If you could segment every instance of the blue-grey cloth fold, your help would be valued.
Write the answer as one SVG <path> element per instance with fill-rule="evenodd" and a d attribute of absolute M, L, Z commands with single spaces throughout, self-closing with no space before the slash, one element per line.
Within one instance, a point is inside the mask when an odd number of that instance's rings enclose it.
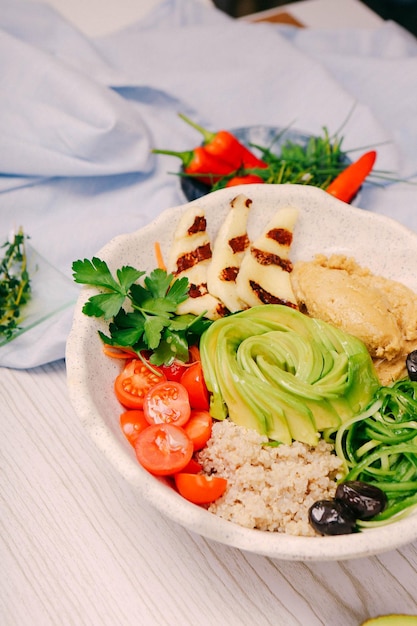
<path fill-rule="evenodd" d="M 94 73 L 89 76 L 53 51 L 36 45 L 29 20 L 26 29 L 14 29 L 19 32 L 15 35 L 9 23 L 9 29 L 0 29 L 0 71 L 2 78 L 0 88 L 1 113 L 0 118 L 0 172 L 5 185 L 10 184 L 6 177 L 99 176 L 138 171 L 147 172 L 153 167 L 150 155 L 151 133 L 139 110 L 131 106 L 111 88 L 96 80 Z M 61 22 L 59 18 L 49 13 L 51 33 L 55 36 L 52 26 L 54 21 Z M 15 12 L 15 20 L 23 20 Z M 80 37 L 75 36 L 74 45 L 79 41 Z M 68 39 L 62 42 L 68 45 Z M 25 39 L 25 32 L 30 36 Z"/>

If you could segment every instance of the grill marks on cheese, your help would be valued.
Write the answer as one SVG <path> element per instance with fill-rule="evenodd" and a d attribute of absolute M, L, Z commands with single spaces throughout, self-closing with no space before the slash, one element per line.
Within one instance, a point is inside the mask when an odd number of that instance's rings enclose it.
<path fill-rule="evenodd" d="M 247 222 L 252 201 L 241 194 L 232 200 L 230 210 L 220 227 L 214 243 L 212 260 L 208 269 L 208 288 L 210 292 L 221 300 L 230 312 L 235 312 L 246 308 L 245 303 L 238 295 L 236 287 L 236 281 L 244 255 L 249 245 L 249 240 L 247 232 Z"/>
<path fill-rule="evenodd" d="M 174 234 L 174 239 L 167 265 L 167 269 L 178 278 L 187 277 L 190 285 L 189 292 L 189 298 L 179 305 L 177 310 L 178 314 L 191 313 L 197 315 L 203 314 L 210 319 L 214 319 L 224 316 L 227 312 L 225 305 L 208 291 L 207 280 L 207 270 L 212 258 L 211 244 L 206 229 L 206 220 L 203 209 L 197 206 L 191 206 L 183 215 Z"/>
<path fill-rule="evenodd" d="M 230 210 L 218 231 L 212 251 L 203 207 L 192 205 L 183 215 L 175 232 L 168 262 L 168 270 L 178 277 L 186 276 L 190 284 L 189 298 L 178 307 L 178 313 L 204 314 L 212 320 L 230 313 L 261 304 L 283 304 L 297 309 L 297 303 L 291 285 L 290 276 L 292 265 L 289 256 L 298 211 L 291 206 L 279 209 L 261 234 L 251 243 L 246 229 L 252 201 L 241 193 L 230 202 Z"/>
<path fill-rule="evenodd" d="M 293 236 L 293 232 L 298 213 L 294 207 L 286 207 L 277 211 L 262 233 L 253 242 L 243 260 L 236 282 L 237 294 L 249 307 L 265 304 L 283 304 L 297 309 L 297 302 L 291 285 L 290 274 L 292 270 L 292 264 L 289 258 L 289 254 Z"/>

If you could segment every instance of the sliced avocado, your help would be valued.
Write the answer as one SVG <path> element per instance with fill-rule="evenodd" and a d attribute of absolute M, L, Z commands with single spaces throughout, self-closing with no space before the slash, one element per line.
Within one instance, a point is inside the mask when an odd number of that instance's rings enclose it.
<path fill-rule="evenodd" d="M 389 615 L 381 616 L 369 619 L 362 623 L 361 626 L 417 626 L 417 614 L 416 616 L 400 614 L 391 614 Z"/>
<path fill-rule="evenodd" d="M 315 424 L 313 414 L 307 405 L 302 403 L 297 400 L 293 400 L 290 396 L 280 398 L 282 399 L 280 400 L 292 439 L 313 446 L 317 445 L 319 438 L 319 434 Z M 272 440 L 272 433 L 270 437 Z"/>
<path fill-rule="evenodd" d="M 342 421 L 338 413 L 335 409 L 331 402 L 326 400 L 320 401 L 308 400 L 307 405 L 312 413 L 317 430 L 321 432 L 329 428 L 336 429 L 340 426 Z"/>
<path fill-rule="evenodd" d="M 380 385 L 368 353 L 358 353 L 351 356 L 349 360 L 349 388 L 345 395 L 352 409 L 352 414 L 358 414 L 365 410 L 370 400 L 375 394 Z"/>
<path fill-rule="evenodd" d="M 312 445 L 317 443 L 320 431 L 335 429 L 343 422 L 366 408 L 379 385 L 372 361 L 363 343 L 357 339 L 325 323 L 308 317 L 295 309 L 281 305 L 261 305 L 215 321 L 202 336 L 200 347 L 202 365 L 207 386 L 211 394 L 211 411 L 214 418 L 221 419 L 227 417 L 242 426 L 252 428 L 274 440 L 289 444 L 293 439 Z"/>
<path fill-rule="evenodd" d="M 250 397 L 254 413 L 257 417 L 259 426 L 255 429 L 262 434 L 266 434 L 268 438 L 281 443 L 290 444 L 292 441 L 292 437 L 284 410 L 277 402 L 275 395 L 276 391 L 263 382 L 262 383 L 256 382 L 255 384 L 249 379 L 246 384 L 240 384 L 239 391 L 242 403 L 240 407 L 231 407 L 230 414 L 230 419 L 235 422 L 243 426 L 249 427 L 247 421 L 245 425 L 242 419 L 242 405 L 246 404 L 248 395 Z"/>

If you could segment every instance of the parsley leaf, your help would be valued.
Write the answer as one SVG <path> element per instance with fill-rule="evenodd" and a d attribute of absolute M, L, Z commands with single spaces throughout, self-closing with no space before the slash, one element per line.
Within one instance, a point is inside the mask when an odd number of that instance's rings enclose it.
<path fill-rule="evenodd" d="M 122 307 L 132 285 L 136 281 L 146 273 L 129 266 L 125 266 L 117 270 L 117 280 L 114 279 L 110 271 L 106 262 L 94 256 L 91 261 L 86 259 L 75 261 L 72 266 L 74 272 L 73 276 L 76 283 L 86 284 L 103 288 L 111 293 L 100 294 L 91 297 L 84 306 L 83 311 L 87 316 L 103 317 L 109 319 L 115 316 Z"/>
<path fill-rule="evenodd" d="M 185 334 L 170 331 L 168 328 L 163 335 L 163 337 L 158 347 L 154 351 L 150 358 L 150 362 L 155 365 L 161 365 L 165 363 L 170 363 L 175 358 L 186 363 L 189 358 L 188 348 L 189 344 Z"/>
<path fill-rule="evenodd" d="M 99 335 L 104 343 L 114 346 L 128 347 L 138 353 L 143 350 L 152 350 L 151 362 L 156 365 L 169 364 L 176 358 L 184 361 L 188 361 L 188 346 L 197 342 L 199 337 L 211 322 L 201 316 L 175 314 L 178 306 L 188 298 L 189 287 L 188 278 L 175 279 L 173 275 L 159 268 L 153 270 L 149 275 L 130 266 L 125 266 L 117 270 L 114 277 L 110 271 L 106 262 L 94 256 L 91 261 L 86 259 L 73 262 L 74 282 L 98 287 L 102 293 L 91 296 L 84 305 L 82 310 L 86 315 L 110 320 L 109 327 L 109 336 L 99 330 Z"/>
<path fill-rule="evenodd" d="M 90 298 L 83 307 L 83 311 L 86 315 L 98 317 L 104 316 L 104 319 L 109 319 L 116 315 L 122 306 L 125 300 L 125 296 L 122 294 L 99 294 Z"/>

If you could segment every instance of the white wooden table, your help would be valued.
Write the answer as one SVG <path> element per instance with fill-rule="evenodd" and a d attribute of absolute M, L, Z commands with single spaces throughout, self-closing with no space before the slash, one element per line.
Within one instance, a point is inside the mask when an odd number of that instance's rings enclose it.
<path fill-rule="evenodd" d="M 358 626 L 366 617 L 395 612 L 417 614 L 417 543 L 377 557 L 342 562 L 306 563 L 279 561 L 229 548 L 194 535 L 162 516 L 139 498 L 90 440 L 69 403 L 64 362 L 60 362 L 26 371 L 0 369 L 1 464 L 0 621 L 1 626 L 215 626 L 297 626 Z"/>

